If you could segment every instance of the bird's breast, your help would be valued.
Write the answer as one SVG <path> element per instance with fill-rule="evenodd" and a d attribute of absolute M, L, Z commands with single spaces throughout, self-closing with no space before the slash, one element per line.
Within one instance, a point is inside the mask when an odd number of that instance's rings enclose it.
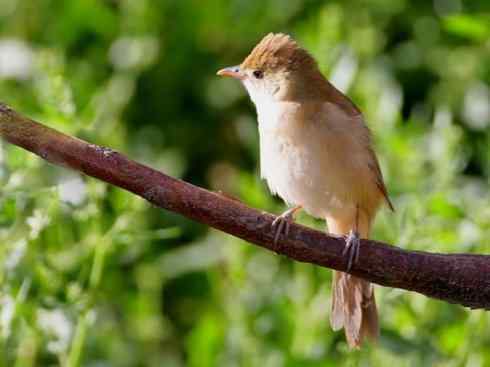
<path fill-rule="evenodd" d="M 345 195 L 347 194 L 341 178 L 329 171 L 338 166 L 335 156 L 329 149 L 332 137 L 327 129 L 327 125 L 318 120 L 314 113 L 304 113 L 298 105 L 291 104 L 286 106 L 269 107 L 266 112 L 258 110 L 259 118 L 260 152 L 261 175 L 266 181 L 271 191 L 279 196 L 289 204 L 300 205 L 313 216 L 322 217 L 344 204 L 346 200 Z"/>

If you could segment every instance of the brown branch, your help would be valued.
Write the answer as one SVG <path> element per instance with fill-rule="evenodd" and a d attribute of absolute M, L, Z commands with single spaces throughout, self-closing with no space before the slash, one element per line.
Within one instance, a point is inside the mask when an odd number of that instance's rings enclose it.
<path fill-rule="evenodd" d="M 129 159 L 123 155 L 108 148 L 97 146 L 63 134 L 20 115 L 5 105 L 0 104 L 0 134 L 7 141 L 30 151 L 52 163 L 70 168 L 132 192 L 159 207 L 172 211 L 270 250 L 274 250 L 271 226 L 274 216 L 248 207 L 238 201 L 173 178 Z M 380 285 L 415 291 L 428 296 L 475 308 L 490 308 L 490 256 L 462 254 L 434 254 L 422 252 L 408 251 L 371 240 L 361 240 L 361 261 L 354 265 L 350 273 Z M 290 229 L 288 238 L 283 239 L 278 252 L 292 259 L 342 271 L 346 271 L 346 262 L 342 254 L 345 240 L 295 224 Z"/>

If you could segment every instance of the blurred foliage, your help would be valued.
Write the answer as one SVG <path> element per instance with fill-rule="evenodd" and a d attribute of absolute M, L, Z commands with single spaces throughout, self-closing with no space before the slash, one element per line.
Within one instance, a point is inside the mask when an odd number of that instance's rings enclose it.
<path fill-rule="evenodd" d="M 159 0 L 0 0 L 0 99 L 20 111 L 65 132 L 116 149 L 165 172 L 209 188 L 226 191 L 254 206 L 279 213 L 283 204 L 270 196 L 257 174 L 258 142 L 254 110 L 240 84 L 214 76 L 218 68 L 240 62 L 258 40 L 270 31 L 290 32 L 315 55 L 326 75 L 361 106 L 375 137 L 377 150 L 397 213 L 380 212 L 373 237 L 406 248 L 434 251 L 487 253 L 490 247 L 490 3 L 486 0 L 359 0 L 335 1 Z M 355 366 L 490 366 L 490 316 L 482 311 L 472 311 L 404 291 L 377 287 L 382 333 L 380 344 L 349 353 L 343 335 L 329 329 L 330 271 L 293 262 L 153 207 L 128 193 L 53 166 L 20 149 L 1 142 L 0 159 L 0 366 Z M 301 215 L 299 221 L 323 229 L 323 223 Z"/>

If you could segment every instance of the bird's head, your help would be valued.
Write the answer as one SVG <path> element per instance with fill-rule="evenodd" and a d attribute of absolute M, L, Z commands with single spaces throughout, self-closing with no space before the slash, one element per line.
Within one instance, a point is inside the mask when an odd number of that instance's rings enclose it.
<path fill-rule="evenodd" d="M 225 68 L 218 71 L 218 75 L 232 77 L 241 81 L 246 88 L 251 98 L 256 105 L 265 101 L 275 101 L 298 100 L 303 98 L 314 99 L 318 94 L 318 82 L 324 80 L 318 69 L 317 64 L 308 52 L 299 46 L 290 36 L 283 34 L 270 34 L 264 37 L 240 65 Z"/>

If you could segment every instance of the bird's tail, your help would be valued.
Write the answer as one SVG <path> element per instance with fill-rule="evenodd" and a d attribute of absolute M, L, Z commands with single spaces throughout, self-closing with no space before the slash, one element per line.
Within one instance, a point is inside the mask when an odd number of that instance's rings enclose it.
<path fill-rule="evenodd" d="M 330 321 L 333 330 L 339 330 L 344 327 L 347 342 L 351 348 L 359 348 L 366 337 L 375 342 L 379 336 L 378 316 L 373 287 L 369 282 L 346 273 L 335 271 L 334 274 L 332 288 L 332 305 Z M 328 227 L 330 232 L 339 235 L 346 235 L 353 227 L 354 221 L 336 220 L 331 218 L 327 218 Z M 359 218 L 358 228 L 361 238 L 367 238 L 369 233 L 369 221 L 362 218 Z"/>

